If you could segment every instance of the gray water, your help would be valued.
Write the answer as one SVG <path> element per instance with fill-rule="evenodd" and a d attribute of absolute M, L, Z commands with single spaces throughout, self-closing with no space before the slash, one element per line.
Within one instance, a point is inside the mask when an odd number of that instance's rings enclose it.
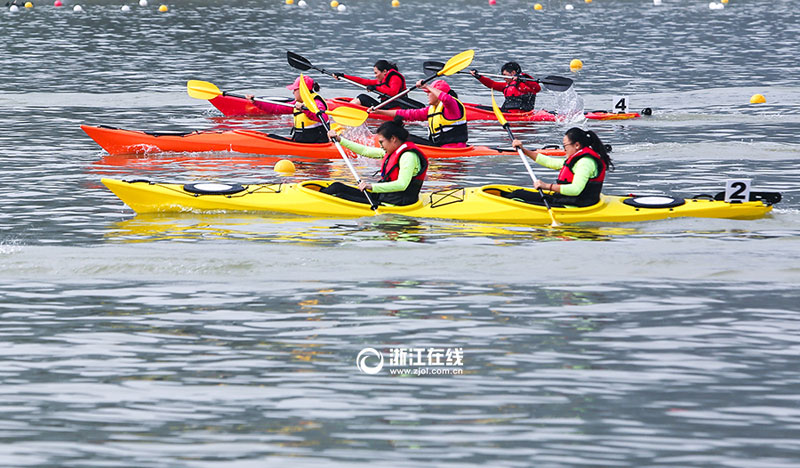
<path fill-rule="evenodd" d="M 708 2 L 605 0 L 584 2 L 544 1 L 540 12 L 524 1 L 439 1 L 348 1 L 345 13 L 332 10 L 325 1 L 307 0 L 308 7 L 252 0 L 175 2 L 165 14 L 154 4 L 120 12 L 120 2 L 83 1 L 84 13 L 39 2 L 33 10 L 0 13 L 3 53 L 0 75 L 0 182 L 6 191 L 0 204 L 0 466 L 222 466 L 664 466 L 795 467 L 800 461 L 798 394 L 800 179 L 800 89 L 796 85 L 800 12 L 790 0 L 731 0 L 724 10 L 709 10 Z M 200 78 L 229 91 L 281 97 L 297 73 L 285 61 L 286 49 L 299 53 L 322 68 L 368 76 L 376 58 L 395 59 L 410 80 L 422 78 L 422 60 L 444 60 L 470 47 L 477 51 L 472 67 L 493 73 L 507 60 L 518 60 L 530 74 L 570 76 L 587 109 L 609 109 L 615 96 L 628 95 L 634 110 L 652 106 L 654 116 L 623 122 L 576 122 L 611 143 L 617 169 L 607 178 L 606 193 L 690 195 L 721 192 L 726 178 L 751 178 L 756 190 L 781 191 L 784 199 L 767 218 L 752 221 L 681 219 L 629 224 L 591 224 L 554 228 L 411 219 L 385 215 L 359 219 L 320 219 L 268 214 L 136 216 L 98 182 L 101 177 L 143 177 L 161 181 L 218 180 L 259 183 L 314 178 L 352 179 L 342 162 L 296 160 L 297 174 L 286 178 L 271 171 L 276 158 L 224 153 L 110 157 L 78 128 L 84 122 L 147 130 L 237 127 L 286 132 L 286 119 L 224 119 L 208 103 L 187 97 L 185 81 Z M 427 187 L 531 182 L 518 158 L 497 157 L 433 162 Z M 463 349 L 463 362 L 452 376 L 423 366 L 392 376 L 389 357 L 398 349 Z M 515 124 L 515 132 L 531 146 L 556 143 L 573 123 Z M 467 75 L 447 78 L 465 101 L 489 103 L 488 91 Z M 496 146 L 509 143 L 499 125 L 483 121 L 471 126 L 471 142 Z M 364 348 L 374 348 L 388 360 L 375 376 L 360 371 L 355 360 Z M 326 96 L 353 96 L 360 91 L 314 72 Z M 558 95 L 543 92 L 538 107 L 557 108 Z M 357 169 L 366 178 L 378 168 L 375 162 L 358 160 Z M 568 70 L 573 57 L 585 62 L 578 74 Z M 748 104 L 755 92 L 767 96 L 767 104 Z M 540 167 L 536 173 L 547 182 L 554 174 Z"/>

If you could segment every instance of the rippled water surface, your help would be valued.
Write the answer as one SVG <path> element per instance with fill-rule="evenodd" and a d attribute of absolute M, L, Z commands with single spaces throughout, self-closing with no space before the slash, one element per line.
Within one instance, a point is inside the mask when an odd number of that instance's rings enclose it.
<path fill-rule="evenodd" d="M 793 1 L 732 0 L 720 11 L 701 1 L 542 1 L 542 12 L 523 1 L 404 1 L 395 9 L 386 1 L 350 0 L 344 13 L 331 9 L 326 1 L 308 0 L 305 8 L 279 1 L 177 2 L 161 14 L 156 4 L 120 12 L 120 2 L 82 1 L 83 14 L 37 2 L 35 8 L 0 12 L 3 58 L 0 74 L 0 180 L 6 191 L 0 202 L 0 459 L 1 466 L 544 466 L 668 466 L 795 467 L 800 451 L 800 415 L 796 359 L 800 337 L 800 245 L 800 89 L 796 85 L 800 14 Z M 410 80 L 422 78 L 422 60 L 445 60 L 468 47 L 477 50 L 472 67 L 494 73 L 504 61 L 518 60 L 530 74 L 570 76 L 586 110 L 610 108 L 615 96 L 628 95 L 634 109 L 652 107 L 654 115 L 634 121 L 515 124 L 514 131 L 531 145 L 558 143 L 569 125 L 593 129 L 610 145 L 617 169 L 608 176 L 605 192 L 689 195 L 720 192 L 728 178 L 751 178 L 756 190 L 780 191 L 784 198 L 766 218 L 752 221 L 680 219 L 641 223 L 545 227 L 421 220 L 385 215 L 355 220 L 267 214 L 136 216 L 99 183 L 100 177 L 134 177 L 165 181 L 289 182 L 311 178 L 352 179 L 343 162 L 294 159 L 298 170 L 292 177 L 273 173 L 274 158 L 228 153 L 109 156 L 78 128 L 83 122 L 139 129 L 257 128 L 287 134 L 285 118 L 224 119 L 209 104 L 186 96 L 186 80 L 202 79 L 234 92 L 283 97 L 297 72 L 286 65 L 285 50 L 297 51 L 322 68 L 367 76 L 376 58 L 394 59 Z M 517 157 L 432 161 L 428 188 L 501 182 L 525 185 L 531 182 Z M 463 362 L 447 366 L 395 366 L 389 359 L 398 350 L 462 350 Z M 504 130 L 490 121 L 470 126 L 471 142 L 496 146 L 509 143 Z M 488 91 L 467 75 L 447 78 L 465 101 L 489 103 Z M 367 347 L 385 357 L 384 368 L 374 375 L 359 371 L 356 357 Z M 312 71 L 325 96 L 353 96 L 360 91 Z M 565 96 L 547 92 L 536 100 L 543 109 L 563 108 Z M 355 162 L 364 178 L 379 168 L 374 161 Z M 574 74 L 568 66 L 573 57 L 584 61 L 584 69 Z M 748 104 L 755 93 L 765 94 L 767 104 Z M 539 167 L 536 174 L 548 181 L 554 175 Z"/>

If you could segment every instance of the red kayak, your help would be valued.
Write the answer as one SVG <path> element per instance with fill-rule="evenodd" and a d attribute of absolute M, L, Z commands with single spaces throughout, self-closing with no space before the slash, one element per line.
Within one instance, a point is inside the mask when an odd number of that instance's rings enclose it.
<path fill-rule="evenodd" d="M 265 133 L 251 130 L 197 131 L 179 133 L 173 132 L 150 132 L 127 130 L 111 127 L 82 125 L 81 128 L 97 143 L 110 154 L 146 154 L 166 152 L 233 152 L 266 155 L 290 155 L 320 159 L 336 159 L 341 157 L 333 143 L 299 143 L 279 138 L 275 138 Z M 478 156 L 509 155 L 517 155 L 516 151 L 509 149 L 491 148 L 484 146 L 470 146 L 463 148 L 444 148 L 419 145 L 428 158 L 454 158 Z M 541 153 L 557 156 L 565 154 L 561 149 L 545 149 Z M 345 150 L 350 156 L 355 157 L 349 150 Z"/>
<path fill-rule="evenodd" d="M 262 107 L 257 107 L 249 101 L 240 97 L 228 95 L 221 95 L 208 101 L 227 117 L 235 116 L 260 115 L 291 114 L 291 108 L 262 102 Z M 512 122 L 552 122 L 557 120 L 557 115 L 552 112 L 543 110 L 523 111 L 512 110 L 504 113 L 506 120 Z M 491 107 L 469 103 L 465 103 L 468 121 L 477 121 L 481 120 L 494 121 L 496 118 Z M 600 111 L 585 112 L 585 118 L 592 120 L 626 120 L 641 117 L 638 112 L 616 113 Z M 351 98 L 338 97 L 326 101 L 330 109 L 343 106 L 366 110 L 367 108 L 350 102 Z M 380 120 L 390 120 L 389 117 L 372 113 L 369 117 Z M 270 110 L 263 109 L 268 106 Z"/>

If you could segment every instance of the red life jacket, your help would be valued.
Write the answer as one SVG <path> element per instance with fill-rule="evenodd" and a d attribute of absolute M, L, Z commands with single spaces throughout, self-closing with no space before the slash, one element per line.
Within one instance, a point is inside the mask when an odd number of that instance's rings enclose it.
<path fill-rule="evenodd" d="M 399 73 L 396 69 L 391 69 L 387 71 L 387 72 L 382 82 L 377 84 L 376 88 L 384 86 L 388 88 L 390 80 L 392 76 L 396 76 L 400 78 L 402 84 L 400 92 L 407 90 L 406 81 L 403 75 Z M 387 96 L 381 96 L 381 101 L 384 101 L 390 98 Z"/>
<path fill-rule="evenodd" d="M 607 165 L 597 153 L 591 147 L 586 147 L 567 158 L 558 175 L 557 184 L 571 184 L 574 179 L 573 167 L 581 158 L 588 157 L 594 159 L 599 170 L 598 175 L 588 180 L 586 185 L 581 193 L 576 196 L 572 196 L 556 195 L 560 202 L 566 205 L 585 206 L 590 206 L 597 203 L 600 199 L 600 195 L 607 169 Z"/>
<path fill-rule="evenodd" d="M 393 153 L 385 155 L 382 161 L 381 176 L 380 182 L 387 182 L 397 180 L 399 176 L 399 164 L 401 156 L 406 152 L 411 151 L 417 155 L 421 166 L 419 172 L 412 179 L 404 191 L 398 192 L 389 192 L 380 194 L 380 202 L 396 205 L 408 205 L 416 202 L 423 183 L 426 177 L 428 167 L 428 163 L 427 159 L 419 148 L 414 143 L 407 141 L 397 148 Z"/>
<path fill-rule="evenodd" d="M 536 94 L 541 89 L 531 76 L 525 73 L 519 73 L 516 78 L 507 83 L 503 91 L 505 97 L 521 96 L 531 94 Z M 530 80 L 521 80 L 518 78 L 526 78 Z"/>

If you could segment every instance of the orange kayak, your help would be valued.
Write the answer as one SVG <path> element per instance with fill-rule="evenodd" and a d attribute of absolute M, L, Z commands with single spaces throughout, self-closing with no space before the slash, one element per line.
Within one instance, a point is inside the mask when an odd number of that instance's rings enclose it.
<path fill-rule="evenodd" d="M 272 137 L 266 133 L 250 130 L 196 131 L 183 133 L 167 132 L 149 132 L 128 130 L 111 127 L 82 125 L 81 127 L 91 138 L 111 155 L 132 154 L 146 154 L 168 152 L 233 152 L 266 155 L 290 155 L 320 159 L 336 159 L 341 157 L 333 143 L 299 143 Z M 510 155 L 517 155 L 516 150 L 478 146 L 470 146 L 463 148 L 444 148 L 420 145 L 421 149 L 428 158 L 455 158 L 479 156 Z M 545 149 L 540 151 L 545 154 L 557 156 L 565 154 L 561 149 Z M 352 157 L 356 156 L 345 150 Z"/>

